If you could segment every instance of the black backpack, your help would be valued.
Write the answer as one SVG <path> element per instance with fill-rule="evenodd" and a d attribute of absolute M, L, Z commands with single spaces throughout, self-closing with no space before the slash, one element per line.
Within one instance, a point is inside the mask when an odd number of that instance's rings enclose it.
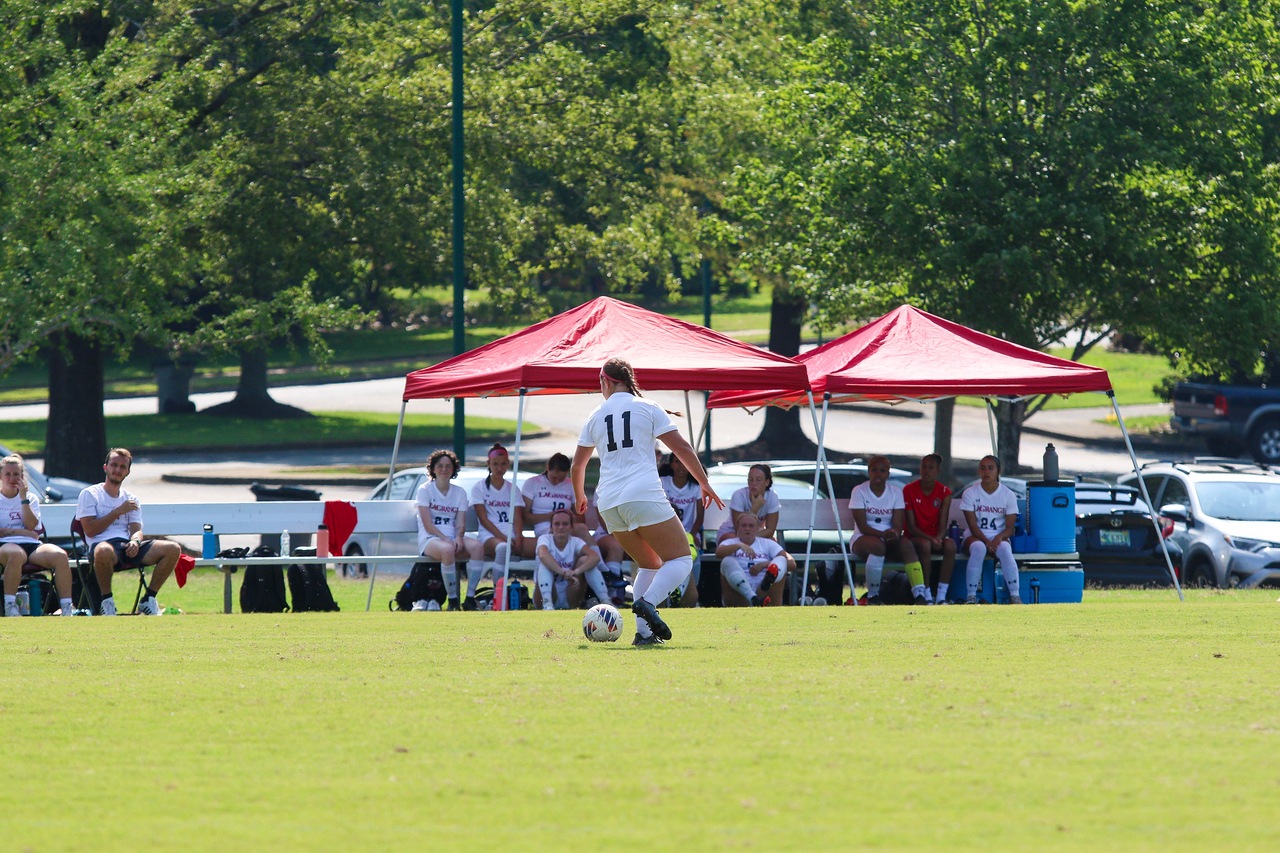
<path fill-rule="evenodd" d="M 273 565 L 253 565 L 245 567 L 244 577 L 240 590 L 240 605 L 243 613 L 281 613 L 289 610 L 284 581 L 284 567 L 278 564 Z M 257 547 L 252 553 L 253 557 L 278 557 L 276 550 L 266 545 Z M 245 549 L 230 549 L 219 554 L 219 556 L 234 557 L 244 556 Z"/>
<path fill-rule="evenodd" d="M 442 605 L 446 599 L 446 592 L 439 562 L 422 562 L 414 564 L 408 577 L 389 604 L 389 609 L 393 611 L 411 611 L 414 602 L 420 600 L 434 600 Z"/>
<path fill-rule="evenodd" d="M 293 612 L 323 612 L 340 611 L 339 606 L 334 599 L 327 581 L 325 567 L 321 565 L 305 565 L 291 564 L 288 568 L 288 581 L 290 594 L 293 602 Z"/>

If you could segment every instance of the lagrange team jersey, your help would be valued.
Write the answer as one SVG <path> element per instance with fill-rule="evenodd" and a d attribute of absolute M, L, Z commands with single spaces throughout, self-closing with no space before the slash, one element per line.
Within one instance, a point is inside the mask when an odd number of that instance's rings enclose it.
<path fill-rule="evenodd" d="M 500 487 L 494 488 L 487 477 L 472 486 L 470 500 L 471 506 L 485 506 L 485 517 L 500 530 L 505 537 L 511 533 L 512 517 L 511 501 L 512 497 L 512 484 L 504 480 Z M 478 538 L 482 541 L 491 537 L 492 533 L 481 524 L 477 530 Z"/>
<path fill-rule="evenodd" d="M 1003 483 L 999 484 L 994 492 L 989 495 L 983 488 L 981 482 L 970 485 L 964 492 L 961 499 L 961 510 L 974 512 L 982 533 L 989 537 L 999 534 L 1005 527 L 1008 515 L 1016 515 L 1018 511 L 1016 494 Z"/>
<path fill-rule="evenodd" d="M 575 496 L 572 484 L 568 476 L 560 484 L 552 484 L 545 474 L 540 474 L 525 481 L 521 490 L 522 498 L 528 498 L 531 502 L 530 511 L 536 514 L 547 514 L 563 508 L 572 512 L 575 500 Z M 534 529 L 535 535 L 540 536 L 550 532 L 550 520 L 535 523 Z"/>
<path fill-rule="evenodd" d="M 693 528 L 697 518 L 697 508 L 701 500 L 701 488 L 697 482 L 690 477 L 683 488 L 675 485 L 672 477 L 667 476 L 660 479 L 662 487 L 668 501 L 674 506 L 687 533 L 696 533 Z"/>
<path fill-rule="evenodd" d="M 20 490 L 13 498 L 0 497 L 0 527 L 12 529 L 28 529 L 23 521 L 22 502 L 23 496 Z M 7 543 L 23 543 L 30 544 L 39 542 L 38 538 L 22 535 L 14 535 L 0 538 L 0 542 Z M 37 526 L 40 521 L 39 499 L 35 493 L 29 492 L 24 496 L 30 502 L 29 507 L 37 520 Z"/>
<path fill-rule="evenodd" d="M 728 533 L 732 533 L 735 528 L 733 512 L 746 513 L 751 511 L 752 499 L 750 492 L 750 487 L 742 487 L 734 492 L 727 505 L 730 512 L 728 516 L 717 530 L 717 538 L 723 537 Z M 780 500 L 771 487 L 764 494 L 764 501 L 757 515 L 762 527 L 767 516 L 776 512 L 780 512 L 781 507 Z"/>
<path fill-rule="evenodd" d="M 427 509 L 433 524 L 444 538 L 451 540 L 457 535 L 456 520 L 458 513 L 465 513 L 468 505 L 467 495 L 460 486 L 450 484 L 446 493 L 441 493 L 434 480 L 421 485 L 417 492 L 416 505 Z M 419 553 L 423 551 L 432 537 L 425 528 L 419 512 L 417 517 Z"/>
<path fill-rule="evenodd" d="M 942 504 L 952 493 L 950 489 L 940 482 L 935 482 L 932 492 L 927 495 L 923 493 L 920 480 L 909 482 L 903 489 L 905 509 L 914 513 L 916 525 L 921 531 L 931 536 L 937 536 L 941 531 L 940 525 L 941 521 L 940 516 Z M 906 534 L 905 515 L 903 533 Z"/>
<path fill-rule="evenodd" d="M 666 412 L 655 404 L 626 392 L 615 392 L 590 415 L 579 437 L 578 446 L 595 447 L 600 459 L 600 474 L 595 494 L 599 509 L 607 509 L 631 502 L 667 502 L 655 464 L 656 439 L 676 429 Z"/>
<path fill-rule="evenodd" d="M 886 481 L 882 495 L 875 495 L 869 480 L 860 484 L 853 489 L 848 506 L 852 510 L 860 509 L 865 511 L 867 525 L 876 530 L 887 530 L 893 527 L 892 515 L 894 510 L 904 510 L 905 504 L 901 488 Z"/>
<path fill-rule="evenodd" d="M 773 540 L 757 536 L 750 546 L 757 556 L 749 558 L 741 549 L 730 555 L 736 558 L 749 570 L 758 564 L 771 562 L 785 550 L 780 544 Z M 725 539 L 722 545 L 741 544 L 739 538 Z"/>
<path fill-rule="evenodd" d="M 546 546 L 553 561 L 563 570 L 567 571 L 572 569 L 587 546 L 582 540 L 575 536 L 570 536 L 563 550 L 557 548 L 552 534 L 548 533 L 538 537 L 537 545 L 540 551 L 542 546 Z"/>

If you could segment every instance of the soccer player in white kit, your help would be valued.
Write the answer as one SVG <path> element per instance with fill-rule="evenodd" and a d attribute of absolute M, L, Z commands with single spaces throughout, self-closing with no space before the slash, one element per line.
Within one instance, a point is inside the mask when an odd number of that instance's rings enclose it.
<path fill-rule="evenodd" d="M 633 646 L 654 645 L 671 638 L 671 631 L 658 613 L 656 604 L 669 596 L 691 572 L 692 561 L 686 532 L 662 489 L 654 462 L 657 439 L 661 439 L 681 461 L 699 484 L 704 501 L 713 501 L 722 509 L 723 503 L 708 483 L 706 473 L 693 450 L 661 407 L 641 398 L 630 364 L 614 357 L 606 362 L 599 377 L 604 402 L 589 417 L 580 436 L 571 471 L 578 514 L 586 511 L 585 472 L 593 450 L 600 455 L 600 474 L 595 494 L 598 510 L 609 530 L 637 564 L 633 585 L 633 610 L 638 624 Z"/>
<path fill-rule="evenodd" d="M 554 610 L 553 597 L 563 587 L 562 609 L 570 606 L 568 586 L 585 582 L 601 602 L 608 602 L 609 596 L 599 565 L 599 555 L 581 539 L 572 535 L 573 519 L 569 509 L 560 509 L 551 514 L 551 532 L 538 537 L 537 547 L 538 564 L 535 575 L 543 610 Z"/>
<path fill-rule="evenodd" d="M 966 604 L 978 604 L 977 590 L 981 576 L 983 561 L 988 553 L 994 554 L 1005 580 L 1011 604 L 1021 604 L 1019 585 L 1019 572 L 1009 539 L 1014 535 L 1018 510 L 1016 495 L 1000 481 L 1000 462 L 995 456 L 985 456 L 979 463 L 979 482 L 968 487 L 962 494 L 961 508 L 970 531 L 961 548 L 969 552 L 966 570 L 967 592 Z"/>

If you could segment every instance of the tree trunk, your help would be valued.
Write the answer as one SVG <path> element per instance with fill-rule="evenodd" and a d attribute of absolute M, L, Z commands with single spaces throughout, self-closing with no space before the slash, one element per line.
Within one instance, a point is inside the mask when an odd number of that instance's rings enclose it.
<path fill-rule="evenodd" d="M 103 463 L 107 448 L 103 407 L 104 393 L 104 357 L 100 342 L 71 333 L 63 332 L 54 337 L 49 352 L 48 403 L 44 472 L 48 476 L 58 476 L 99 483 L 103 478 Z"/>
<path fill-rule="evenodd" d="M 955 397 L 935 402 L 935 424 L 934 447 L 933 452 L 942 458 L 938 479 L 944 482 L 952 482 L 954 477 L 952 451 L 953 420 L 955 405 Z"/>
<path fill-rule="evenodd" d="M 998 457 L 1000 461 L 1002 473 L 1015 476 L 1020 470 L 1019 461 L 1021 432 L 1026 406 L 1026 400 L 1021 400 L 1015 403 L 1000 401 L 997 406 L 996 419 Z"/>
<path fill-rule="evenodd" d="M 265 346 L 242 349 L 240 355 L 241 370 L 236 395 L 231 401 L 205 409 L 202 413 L 217 416 L 238 417 L 260 419 L 312 418 L 310 413 L 302 409 L 277 402 L 270 396 L 268 388 L 267 352 Z"/>
<path fill-rule="evenodd" d="M 802 323 L 806 304 L 803 298 L 794 291 L 775 287 L 771 306 L 769 348 L 772 352 L 793 358 L 799 354 Z M 800 423 L 801 407 L 797 406 L 787 410 L 776 407 L 766 408 L 765 421 L 758 442 L 763 443 L 773 455 L 788 458 L 797 458 L 797 448 L 815 447 L 812 441 L 803 433 Z"/>

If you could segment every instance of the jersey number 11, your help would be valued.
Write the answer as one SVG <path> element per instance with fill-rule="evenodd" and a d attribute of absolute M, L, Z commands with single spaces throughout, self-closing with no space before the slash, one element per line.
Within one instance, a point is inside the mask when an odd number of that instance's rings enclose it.
<path fill-rule="evenodd" d="M 621 418 L 623 426 L 623 432 L 622 447 L 630 449 L 633 445 L 630 430 L 631 410 L 624 410 L 621 414 Z M 607 432 L 608 440 L 606 449 L 611 452 L 618 449 L 618 445 L 615 441 L 613 422 L 613 414 L 605 415 L 604 420 Z"/>

